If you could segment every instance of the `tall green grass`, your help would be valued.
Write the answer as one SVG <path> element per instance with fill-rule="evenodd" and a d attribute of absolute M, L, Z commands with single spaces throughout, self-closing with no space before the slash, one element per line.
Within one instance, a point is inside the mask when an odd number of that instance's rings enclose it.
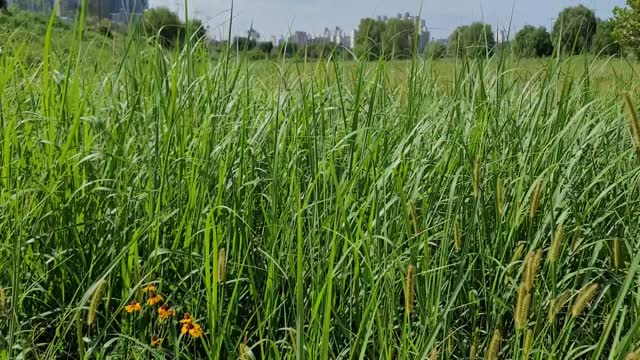
<path fill-rule="evenodd" d="M 548 359 L 623 359 L 640 344 L 640 296 L 638 292 L 640 253 L 640 163 L 632 137 L 632 114 L 623 110 L 622 91 L 630 92 L 628 106 L 638 106 L 636 78 L 621 61 L 581 60 L 582 70 L 575 72 L 576 59 L 542 61 L 526 76 L 511 59 L 461 60 L 447 74 L 434 70 L 441 65 L 417 58 L 410 62 L 345 63 L 328 59 L 311 63 L 289 60 L 253 63 L 233 54 L 214 60 L 196 43 L 171 52 L 135 39 L 122 39 L 128 52 L 106 71 L 85 71 L 91 45 L 82 41 L 82 26 L 79 22 L 72 50 L 63 62 L 54 61 L 48 35 L 42 63 L 30 64 L 20 51 L 3 51 L 0 57 L 0 126 L 1 130 L 0 241 L 0 358 L 52 358 L 365 359 Z M 162 323 L 141 288 L 151 283 L 178 314 Z M 187 311 L 206 334 L 193 340 L 177 322 Z M 143 305 L 141 313 L 128 314 L 124 308 L 135 299 Z M 606 80 L 593 75 L 608 67 L 614 69 Z M 165 339 L 161 347 L 150 345 L 153 335 Z"/>

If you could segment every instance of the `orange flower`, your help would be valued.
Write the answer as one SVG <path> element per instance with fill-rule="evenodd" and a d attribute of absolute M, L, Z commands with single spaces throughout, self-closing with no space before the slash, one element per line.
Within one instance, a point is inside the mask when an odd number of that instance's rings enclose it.
<path fill-rule="evenodd" d="M 125 310 L 127 313 L 140 312 L 141 310 L 141 305 L 135 300 L 133 300 L 130 304 L 125 306 Z"/>
<path fill-rule="evenodd" d="M 162 301 L 163 299 L 161 295 L 157 294 L 152 294 L 147 301 L 148 306 L 152 306 Z"/>
<path fill-rule="evenodd" d="M 149 293 L 154 294 L 157 290 L 156 286 L 155 286 L 151 284 L 141 289 L 145 293 Z"/>
<path fill-rule="evenodd" d="M 197 323 L 189 322 L 184 324 L 182 327 L 181 332 L 184 336 L 188 332 L 191 337 L 196 338 L 203 336 L 203 332 L 201 327 Z"/>
<path fill-rule="evenodd" d="M 164 304 L 158 308 L 158 312 L 160 321 L 166 320 L 170 317 L 175 315 L 176 313 L 174 309 L 169 307 L 169 305 L 165 304 Z"/>
<path fill-rule="evenodd" d="M 183 318 L 183 319 L 179 321 L 182 324 L 191 324 L 193 321 L 190 313 L 186 312 L 188 313 L 184 313 Z M 183 333 L 186 332 L 185 330 Z"/>
<path fill-rule="evenodd" d="M 155 347 L 161 346 L 164 340 L 163 338 L 158 338 L 157 336 L 153 336 L 151 339 L 151 346 L 157 346 Z"/>
<path fill-rule="evenodd" d="M 189 330 L 189 334 L 194 338 L 202 337 L 203 333 L 202 329 L 198 324 L 195 323 L 191 324 L 191 328 Z"/>

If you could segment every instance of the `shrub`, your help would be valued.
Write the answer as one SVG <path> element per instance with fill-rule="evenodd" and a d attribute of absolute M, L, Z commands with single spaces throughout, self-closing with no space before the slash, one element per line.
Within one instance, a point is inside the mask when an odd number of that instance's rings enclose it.
<path fill-rule="evenodd" d="M 495 38 L 490 25 L 479 22 L 477 22 L 470 25 L 462 26 L 457 28 L 450 37 L 448 51 L 451 56 L 458 56 L 483 57 L 492 54 L 495 46 Z"/>
<path fill-rule="evenodd" d="M 523 57 L 542 57 L 551 55 L 553 51 L 553 46 L 550 35 L 544 27 L 535 28 L 534 26 L 527 25 L 516 34 L 513 44 L 513 50 L 516 56 Z"/>
<path fill-rule="evenodd" d="M 430 42 L 427 48 L 426 55 L 429 58 L 434 59 L 438 59 L 442 58 L 446 55 L 447 51 L 447 47 L 445 45 L 440 42 Z"/>
<path fill-rule="evenodd" d="M 566 8 L 560 13 L 553 27 L 553 42 L 555 49 L 567 54 L 577 54 L 589 50 L 597 27 L 597 21 L 594 12 L 582 5 Z"/>
<path fill-rule="evenodd" d="M 597 30 L 594 37 L 592 47 L 592 51 L 598 55 L 609 56 L 617 56 L 621 55 L 622 50 L 620 45 L 614 37 L 614 31 L 615 25 L 612 20 L 606 20 L 604 21 L 599 21 L 598 24 Z"/>

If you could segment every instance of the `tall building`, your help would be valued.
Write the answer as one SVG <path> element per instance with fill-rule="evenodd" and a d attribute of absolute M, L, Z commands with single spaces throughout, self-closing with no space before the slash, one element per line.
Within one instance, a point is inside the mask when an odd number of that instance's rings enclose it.
<path fill-rule="evenodd" d="M 351 32 L 350 40 L 350 44 L 349 48 L 351 49 L 355 49 L 356 45 L 356 38 L 358 34 L 358 30 L 354 29 Z"/>
<path fill-rule="evenodd" d="M 302 31 L 296 31 L 296 32 L 292 34 L 289 38 L 289 42 L 295 44 L 300 47 L 301 47 L 305 46 L 309 39 L 309 35 L 306 32 Z"/>
<path fill-rule="evenodd" d="M 507 31 L 503 29 L 502 30 L 498 30 L 495 35 L 496 39 L 496 43 L 504 43 L 508 41 L 508 38 Z"/>
<path fill-rule="evenodd" d="M 86 0 L 86 10 L 88 16 L 110 19 L 115 22 L 125 23 L 139 18 L 148 7 L 148 0 Z M 60 0 L 58 15 L 65 18 L 74 17 L 81 8 L 82 4 L 82 0 Z"/>

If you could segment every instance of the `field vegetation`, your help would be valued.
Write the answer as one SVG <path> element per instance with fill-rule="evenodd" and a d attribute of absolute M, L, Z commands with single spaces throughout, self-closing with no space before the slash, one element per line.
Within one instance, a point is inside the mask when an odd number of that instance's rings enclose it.
<path fill-rule="evenodd" d="M 2 29 L 0 94 L 0 359 L 149 359 L 640 359 L 640 137 L 638 68 L 635 60 L 555 53 L 554 58 L 521 60 L 504 53 L 440 60 L 412 56 L 409 60 L 344 61 L 333 58 L 249 60 L 247 54 L 228 50 L 213 57 L 197 33 L 180 32 L 179 46 L 142 38 L 139 33 L 107 35 L 82 22 L 59 24 L 51 17 L 32 35 L 21 26 Z M 21 36 L 42 41 L 39 54 L 34 53 Z M 61 43 L 57 31 L 70 41 Z"/>

